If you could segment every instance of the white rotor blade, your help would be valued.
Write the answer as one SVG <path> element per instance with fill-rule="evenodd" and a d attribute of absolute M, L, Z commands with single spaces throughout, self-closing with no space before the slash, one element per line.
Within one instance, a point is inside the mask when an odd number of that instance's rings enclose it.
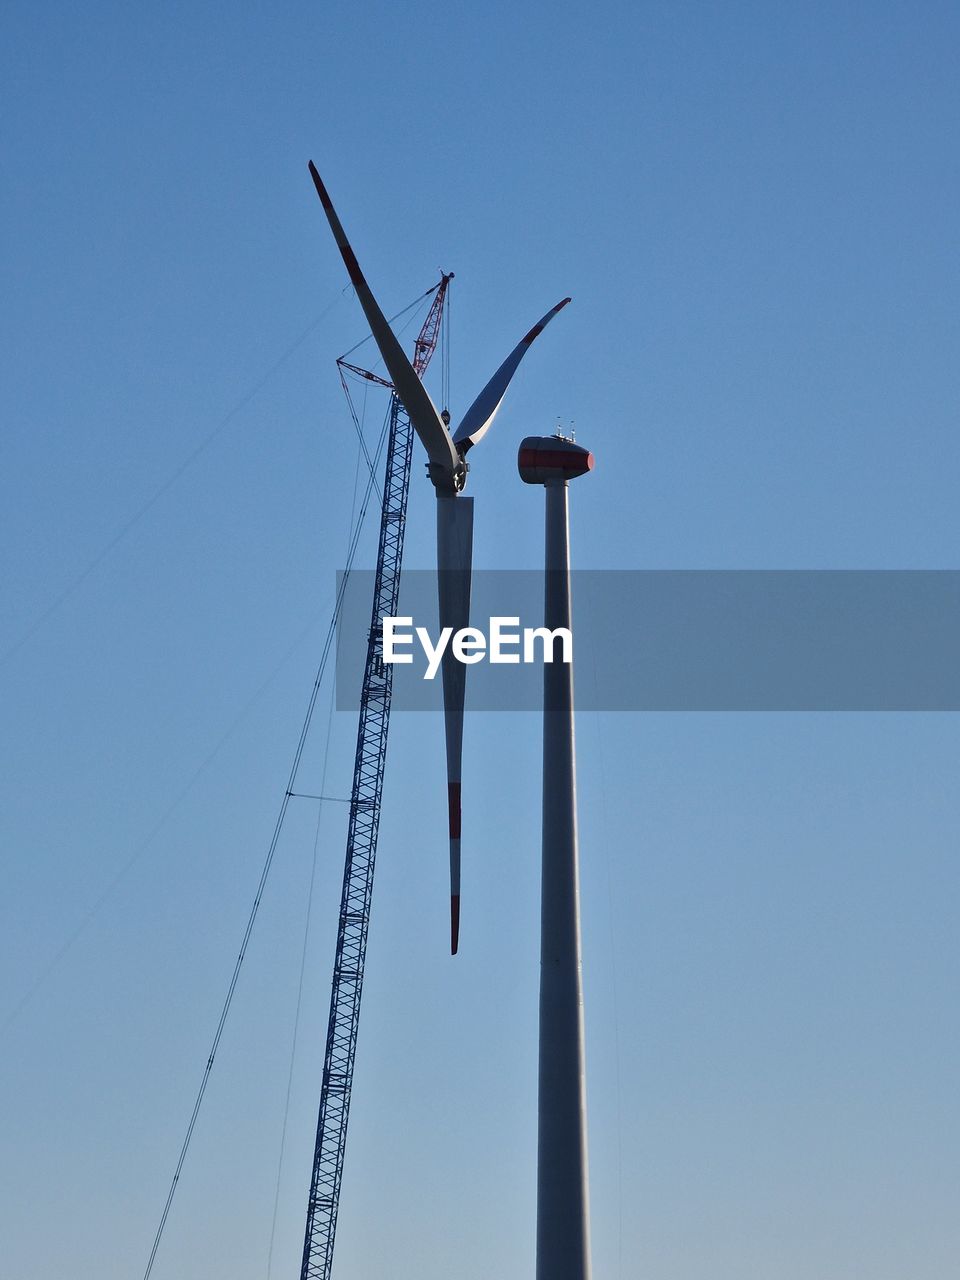
<path fill-rule="evenodd" d="M 309 169 L 335 239 L 399 399 L 403 404 L 432 464 L 439 468 L 444 483 L 449 478 L 450 492 L 455 491 L 454 474 L 459 470 L 460 460 L 451 438 L 430 397 L 379 307 L 365 279 L 316 167 L 311 160 Z"/>
<path fill-rule="evenodd" d="M 556 314 L 572 300 L 568 297 L 556 305 L 529 331 L 496 372 L 468 410 L 454 436 L 454 442 L 462 455 L 480 440 L 489 428 L 498 409 L 513 375 L 530 346 Z"/>
<path fill-rule="evenodd" d="M 469 624 L 472 557 L 473 498 L 438 494 L 437 509 L 438 584 L 440 628 L 451 627 L 454 634 Z M 466 666 L 453 655 L 449 643 L 441 660 L 446 748 L 450 851 L 451 907 L 451 953 L 456 954 L 458 948 L 460 907 L 461 770 Z"/>

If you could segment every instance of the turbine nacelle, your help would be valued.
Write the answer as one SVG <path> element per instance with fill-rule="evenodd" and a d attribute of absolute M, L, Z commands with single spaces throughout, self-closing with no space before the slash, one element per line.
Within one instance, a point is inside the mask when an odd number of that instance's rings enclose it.
<path fill-rule="evenodd" d="M 518 468 L 522 481 L 531 484 L 545 484 L 569 481 L 592 470 L 594 466 L 594 456 L 590 451 L 565 437 L 556 435 L 547 437 L 527 437 L 520 444 L 518 454 Z"/>

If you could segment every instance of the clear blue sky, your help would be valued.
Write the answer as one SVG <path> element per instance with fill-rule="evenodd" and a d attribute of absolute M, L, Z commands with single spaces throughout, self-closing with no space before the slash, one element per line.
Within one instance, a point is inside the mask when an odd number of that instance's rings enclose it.
<path fill-rule="evenodd" d="M 305 168 L 315 158 L 385 309 L 392 312 L 454 269 L 451 360 L 454 416 L 533 320 L 567 292 L 575 299 L 530 356 L 473 470 L 479 566 L 539 564 L 543 502 L 514 472 L 518 438 L 571 419 L 599 465 L 574 491 L 575 562 L 581 567 L 958 567 L 958 15 L 954 5 L 595 4 L 127 6 L 8 5 L 3 23 L 2 375 L 3 665 L 0 968 L 3 1280 L 127 1280 L 142 1273 L 286 778 L 346 543 L 358 454 L 332 361 L 365 333 Z M 620 1280 L 944 1280 L 957 1259 L 957 719 L 952 716 L 602 716 L 578 723 L 595 1275 Z M 400 716 L 393 725 L 336 1280 L 483 1280 L 533 1274 L 539 746 L 536 716 L 475 715 L 466 729 L 463 954 L 448 958 L 441 727 L 432 717 Z M 292 810 L 154 1280 L 257 1280 L 266 1272 L 315 815 Z M 298 1274 L 343 842 L 341 810 L 325 812 L 271 1275 Z M 430 565 L 433 509 L 417 459 L 406 563 Z M 327 790 L 348 786 L 355 721 L 334 716 Z M 320 785 L 327 694 L 303 776 Z"/>

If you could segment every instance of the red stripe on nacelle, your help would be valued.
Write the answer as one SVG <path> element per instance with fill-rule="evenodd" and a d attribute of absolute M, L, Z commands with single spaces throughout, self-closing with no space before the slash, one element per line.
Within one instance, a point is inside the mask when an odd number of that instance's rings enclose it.
<path fill-rule="evenodd" d="M 594 461 L 592 453 L 585 455 L 575 451 L 535 449 L 521 449 L 519 453 L 519 466 L 525 468 L 556 468 L 562 471 L 575 471 L 582 474 L 585 465 L 587 470 L 593 469 Z"/>

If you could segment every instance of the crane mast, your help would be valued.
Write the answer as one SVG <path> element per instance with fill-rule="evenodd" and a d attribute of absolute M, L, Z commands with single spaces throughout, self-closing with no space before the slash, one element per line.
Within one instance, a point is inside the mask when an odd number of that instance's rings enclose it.
<path fill-rule="evenodd" d="M 376 572 L 361 694 L 357 742 L 349 811 L 344 871 L 321 1088 L 320 1102 L 300 1276 L 302 1280 L 330 1280 L 352 1086 L 380 814 L 392 691 L 392 665 L 383 663 L 381 618 L 397 614 L 414 430 L 407 413 L 395 392 L 391 403 Z M 443 274 L 414 347 L 413 367 L 422 377 L 437 347 L 450 275 Z M 384 382 L 374 374 L 337 362 L 372 381 Z"/>

